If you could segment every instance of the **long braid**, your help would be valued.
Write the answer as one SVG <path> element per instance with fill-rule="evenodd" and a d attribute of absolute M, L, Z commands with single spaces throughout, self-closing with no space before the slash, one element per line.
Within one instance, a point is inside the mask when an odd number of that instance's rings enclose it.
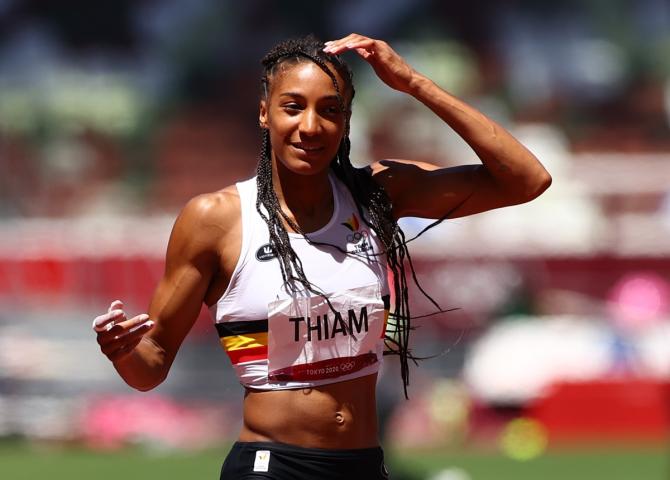
<path fill-rule="evenodd" d="M 349 108 L 335 76 L 327 64 L 331 64 L 343 79 L 352 99 L 355 93 L 352 72 L 339 56 L 327 55 L 322 51 L 324 44 L 311 35 L 305 38 L 287 40 L 277 45 L 263 58 L 264 74 L 261 81 L 263 99 L 268 99 L 271 80 L 279 65 L 311 61 L 320 67 L 331 79 L 335 88 L 342 113 L 346 115 L 344 136 L 331 166 L 334 173 L 347 187 L 354 198 L 360 217 L 376 234 L 382 245 L 393 280 L 394 304 L 389 318 L 385 341 L 387 349 L 386 354 L 394 354 L 399 356 L 404 391 L 406 398 L 409 381 L 409 359 L 414 360 L 409 347 L 409 337 L 411 328 L 406 263 L 410 266 L 412 277 L 420 290 L 441 312 L 441 308 L 423 289 L 418 283 L 407 247 L 404 234 L 393 217 L 391 201 L 382 186 L 373 180 L 368 170 L 354 168 L 350 162 L 349 117 Z M 272 184 L 271 146 L 268 131 L 264 129 L 257 173 L 258 197 L 256 207 L 268 227 L 271 246 L 278 258 L 283 279 L 290 292 L 298 292 L 301 287 L 306 291 L 327 297 L 306 278 L 300 259 L 292 247 L 283 220 L 295 231 L 301 232 L 299 227 L 283 212 Z"/>
<path fill-rule="evenodd" d="M 282 210 L 272 184 L 272 170 L 270 158 L 270 148 L 269 132 L 264 129 L 261 150 L 261 159 L 257 167 L 257 182 L 258 188 L 257 211 L 268 226 L 271 246 L 278 257 L 284 283 L 293 293 L 297 291 L 295 281 L 301 282 L 308 290 L 310 285 L 301 280 L 305 278 L 300 259 L 290 245 L 288 234 L 281 220 Z M 298 277 L 293 274 L 294 270 Z"/>

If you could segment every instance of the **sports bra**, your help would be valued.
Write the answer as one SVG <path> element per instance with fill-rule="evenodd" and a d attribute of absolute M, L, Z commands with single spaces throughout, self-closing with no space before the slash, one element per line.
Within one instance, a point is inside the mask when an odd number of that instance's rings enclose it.
<path fill-rule="evenodd" d="M 242 238 L 240 255 L 226 291 L 210 309 L 220 340 L 242 385 L 249 388 L 264 390 L 306 388 L 343 381 L 376 373 L 381 365 L 386 324 L 390 304 L 385 256 L 375 233 L 361 220 L 355 203 L 346 186 L 331 172 L 329 176 L 334 200 L 333 215 L 326 225 L 316 231 L 305 235 L 289 232 L 291 245 L 301 261 L 306 277 L 321 295 L 308 292 L 291 293 L 284 283 L 276 253 L 270 245 L 268 227 L 256 209 L 257 186 L 255 177 L 235 184 L 240 198 L 242 222 Z"/>

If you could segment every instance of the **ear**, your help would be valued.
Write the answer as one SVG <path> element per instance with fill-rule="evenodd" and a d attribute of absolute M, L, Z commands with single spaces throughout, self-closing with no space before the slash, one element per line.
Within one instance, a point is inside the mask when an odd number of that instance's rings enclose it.
<path fill-rule="evenodd" d="M 266 100 L 262 100 L 260 101 L 259 110 L 259 125 L 262 129 L 266 129 L 268 128 L 267 119 L 268 118 L 267 111 L 267 105 Z"/>

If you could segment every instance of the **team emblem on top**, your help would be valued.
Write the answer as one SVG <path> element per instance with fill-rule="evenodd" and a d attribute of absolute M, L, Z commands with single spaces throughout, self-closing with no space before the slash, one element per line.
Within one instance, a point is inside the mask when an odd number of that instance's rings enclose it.
<path fill-rule="evenodd" d="M 369 252 L 373 250 L 372 246 L 368 239 L 368 231 L 360 229 L 360 222 L 355 213 L 351 213 L 353 214 L 344 222 L 340 224 L 344 226 L 352 232 L 351 234 L 347 235 L 347 251 L 350 253 L 360 254 Z"/>
<path fill-rule="evenodd" d="M 256 259 L 260 261 L 269 261 L 273 259 L 273 258 L 277 258 L 277 254 L 274 248 L 268 243 L 263 245 L 257 250 L 256 255 Z"/>

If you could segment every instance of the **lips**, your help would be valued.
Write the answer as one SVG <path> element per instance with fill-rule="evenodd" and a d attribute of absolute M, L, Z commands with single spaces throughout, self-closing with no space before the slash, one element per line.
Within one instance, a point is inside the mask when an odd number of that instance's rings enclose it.
<path fill-rule="evenodd" d="M 325 149 L 322 145 L 310 145 L 303 143 L 292 143 L 291 145 L 297 154 L 302 157 L 308 158 L 317 157 L 321 155 Z"/>
<path fill-rule="evenodd" d="M 293 143 L 291 144 L 295 149 L 308 153 L 313 153 L 320 152 L 324 147 L 320 145 L 314 145 L 302 143 Z"/>

